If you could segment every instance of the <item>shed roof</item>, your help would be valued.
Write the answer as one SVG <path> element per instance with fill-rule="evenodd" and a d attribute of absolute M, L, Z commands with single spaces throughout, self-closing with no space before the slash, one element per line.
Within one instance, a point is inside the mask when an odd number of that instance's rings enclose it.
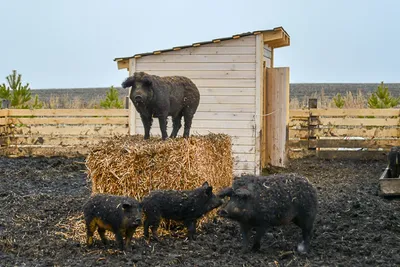
<path fill-rule="evenodd" d="M 131 58 L 139 58 L 145 56 L 161 54 L 165 52 L 173 51 L 191 47 L 195 47 L 203 45 L 212 43 L 216 43 L 227 40 L 236 39 L 247 36 L 252 35 L 263 34 L 264 39 L 264 43 L 269 45 L 272 48 L 277 48 L 291 45 L 290 44 L 290 37 L 286 31 L 281 27 L 276 27 L 272 29 L 261 30 L 236 34 L 229 37 L 225 37 L 213 39 L 213 40 L 198 42 L 189 45 L 177 46 L 172 48 L 143 53 L 136 54 L 132 56 L 115 58 L 114 61 L 121 63 L 119 68 L 126 68 L 127 63 L 126 61 Z"/>

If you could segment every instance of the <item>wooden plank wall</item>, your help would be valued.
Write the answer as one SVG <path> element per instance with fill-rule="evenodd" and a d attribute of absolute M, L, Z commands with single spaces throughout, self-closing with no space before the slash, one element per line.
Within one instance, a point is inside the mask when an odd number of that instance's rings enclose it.
<path fill-rule="evenodd" d="M 16 109 L 2 109 L 0 112 L 0 154 L 21 156 L 32 155 L 71 155 L 84 154 L 88 152 L 88 148 L 107 138 L 110 138 L 116 135 L 125 135 L 129 133 L 128 118 L 128 109 L 40 109 L 36 110 Z"/>
<path fill-rule="evenodd" d="M 273 52 L 272 48 L 271 48 L 266 44 L 264 45 L 263 54 L 263 58 L 265 62 L 265 66 L 263 67 L 271 68 L 273 67 L 272 62 L 272 56 Z"/>
<path fill-rule="evenodd" d="M 256 107 L 256 36 L 248 36 L 230 40 L 172 51 L 156 55 L 145 56 L 132 61 L 134 71 L 142 71 L 160 76 L 181 75 L 188 77 L 198 86 L 201 96 L 200 104 L 194 117 L 191 134 L 225 133 L 231 135 L 233 143 L 233 155 L 235 159 L 234 172 L 238 174 L 245 172 L 255 173 L 258 165 L 256 161 L 256 142 L 255 121 Z M 144 134 L 143 126 L 138 113 L 135 112 L 135 133 Z M 154 120 L 151 135 L 160 135 L 158 120 Z M 168 134 L 172 129 L 172 122 L 169 117 L 168 124 Z M 178 135 L 182 137 L 183 129 L 183 119 L 182 127 Z"/>
<path fill-rule="evenodd" d="M 290 158 L 300 157 L 305 154 L 310 153 L 310 150 L 315 149 L 314 151 L 324 157 L 353 157 L 357 157 L 357 153 L 362 152 L 382 152 L 389 151 L 392 146 L 400 145 L 400 109 L 312 109 L 308 110 L 290 110 L 289 137 Z M 310 132 L 310 124 L 315 125 Z M 312 121 L 308 120 L 311 115 L 314 119 Z"/>

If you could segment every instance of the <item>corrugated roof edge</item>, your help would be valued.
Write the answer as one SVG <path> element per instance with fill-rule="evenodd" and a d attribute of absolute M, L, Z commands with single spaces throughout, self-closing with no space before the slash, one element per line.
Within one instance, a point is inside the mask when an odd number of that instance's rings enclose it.
<path fill-rule="evenodd" d="M 150 55 L 158 54 L 166 52 L 178 50 L 191 47 L 194 47 L 206 44 L 222 41 L 234 39 L 241 37 L 258 34 L 264 32 L 269 32 L 274 31 L 280 29 L 285 32 L 286 35 L 290 37 L 288 33 L 280 26 L 281 27 L 276 27 L 272 29 L 268 29 L 249 32 L 242 33 L 238 34 L 235 34 L 230 37 L 227 37 L 217 38 L 209 41 L 197 42 L 190 45 L 178 46 L 168 49 L 161 50 L 157 50 L 152 52 L 141 53 L 128 57 L 119 57 L 114 59 L 114 61 L 118 61 L 127 59 L 140 57 Z"/>

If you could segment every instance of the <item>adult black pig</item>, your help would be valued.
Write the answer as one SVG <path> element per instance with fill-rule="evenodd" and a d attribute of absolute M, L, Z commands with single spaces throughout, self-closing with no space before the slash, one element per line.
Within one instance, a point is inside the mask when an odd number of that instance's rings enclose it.
<path fill-rule="evenodd" d="M 90 197 L 83 207 L 84 216 L 86 225 L 87 235 L 87 245 L 91 246 L 93 242 L 93 235 L 96 228 L 101 238 L 102 242 L 106 245 L 108 241 L 105 236 L 105 231 L 108 230 L 113 232 L 118 243 L 120 250 L 122 250 L 130 244 L 132 237 L 136 229 L 141 223 L 141 207 L 138 201 L 130 197 L 121 196 L 106 194 L 97 194 Z M 125 236 L 125 245 L 124 247 L 123 236 Z"/>
<path fill-rule="evenodd" d="M 189 240 L 194 240 L 196 231 L 196 223 L 199 218 L 210 211 L 222 205 L 222 200 L 214 195 L 212 191 L 213 189 L 206 181 L 202 186 L 192 190 L 157 190 L 152 192 L 142 200 L 142 206 L 145 217 L 143 225 L 144 225 L 144 235 L 147 239 L 149 236 L 149 228 L 151 225 L 152 234 L 154 239 L 159 240 L 157 232 L 161 217 L 172 220 L 179 221 L 183 221 L 188 230 L 188 236 Z"/>
<path fill-rule="evenodd" d="M 394 146 L 396 147 L 392 147 L 388 155 L 389 164 L 389 168 L 390 174 L 389 172 L 389 177 L 394 178 L 398 178 L 400 175 L 400 146 Z"/>
<path fill-rule="evenodd" d="M 150 131 L 153 121 L 153 117 L 158 118 L 163 141 L 167 138 L 167 117 L 171 115 L 173 124 L 173 129 L 169 138 L 175 138 L 182 125 L 181 123 L 182 115 L 184 118 L 184 130 L 183 137 L 189 137 L 192 120 L 200 101 L 200 94 L 198 88 L 189 78 L 181 76 L 168 76 L 162 77 L 148 74 L 144 72 L 135 72 L 132 76 L 128 77 L 122 84 L 123 88 L 131 87 L 130 98 L 141 117 L 144 128 L 144 139 L 150 138 Z"/>
<path fill-rule="evenodd" d="M 293 222 L 302 229 L 303 240 L 297 247 L 298 251 L 305 254 L 309 249 L 310 241 L 312 234 L 314 222 L 317 212 L 317 194 L 315 189 L 307 179 L 297 174 L 288 173 L 290 174 L 278 174 L 266 176 L 242 176 L 234 179 L 232 187 L 225 188 L 216 195 L 222 197 L 229 196 L 230 200 L 219 210 L 217 214 L 222 217 L 228 218 L 239 222 L 240 224 L 243 241 L 243 251 L 248 251 L 248 240 L 251 229 L 255 228 L 256 232 L 252 249 L 257 251 L 260 247 L 260 241 L 268 227 L 283 225 Z"/>

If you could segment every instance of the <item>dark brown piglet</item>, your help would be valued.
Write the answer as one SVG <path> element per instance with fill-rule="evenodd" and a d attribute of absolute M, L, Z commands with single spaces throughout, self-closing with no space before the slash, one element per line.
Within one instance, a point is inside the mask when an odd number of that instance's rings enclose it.
<path fill-rule="evenodd" d="M 191 240 L 195 238 L 196 226 L 197 219 L 214 209 L 222 205 L 222 200 L 214 195 L 212 185 L 211 187 L 206 181 L 202 186 L 192 190 L 159 190 L 151 192 L 148 196 L 143 199 L 142 204 L 145 217 L 144 222 L 144 237 L 149 237 L 149 230 L 150 225 L 154 239 L 158 240 L 157 231 L 161 218 L 184 222 L 184 223 L 188 230 L 188 238 Z"/>
<path fill-rule="evenodd" d="M 107 230 L 113 232 L 120 249 L 123 250 L 130 244 L 132 237 L 136 229 L 141 223 L 141 210 L 140 203 L 136 200 L 130 197 L 105 194 L 97 194 L 93 196 L 84 204 L 83 209 L 87 232 L 87 245 L 91 246 L 93 242 L 93 235 L 96 229 L 97 229 L 103 243 L 107 244 L 108 242 L 105 236 L 105 231 Z M 123 237 L 125 237 L 125 243 L 124 245 Z"/>

